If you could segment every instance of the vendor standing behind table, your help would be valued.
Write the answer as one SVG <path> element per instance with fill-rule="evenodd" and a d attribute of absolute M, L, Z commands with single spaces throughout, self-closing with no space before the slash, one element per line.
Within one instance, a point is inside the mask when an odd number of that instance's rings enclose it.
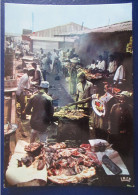
<path fill-rule="evenodd" d="M 20 103 L 21 109 L 21 119 L 26 119 L 26 116 L 23 112 L 25 108 L 25 100 L 26 90 L 30 88 L 30 77 L 33 76 L 34 76 L 34 74 L 35 70 L 33 69 L 29 69 L 20 79 L 16 93 L 17 101 L 18 102 Z"/>
<path fill-rule="evenodd" d="M 109 75 L 112 74 L 114 74 L 117 68 L 117 61 L 116 63 L 115 59 L 113 55 L 110 55 L 109 58 L 109 64 L 107 70 Z"/>
<path fill-rule="evenodd" d="M 120 62 L 118 67 L 116 71 L 113 79 L 113 82 L 116 86 L 117 84 L 119 88 L 119 85 L 121 87 L 123 83 L 123 81 L 125 78 L 125 72 L 123 64 L 120 63 L 122 62 Z"/>
<path fill-rule="evenodd" d="M 41 70 L 39 69 L 37 63 L 33 62 L 32 64 L 32 68 L 33 67 L 35 71 L 32 81 L 36 82 L 36 85 L 40 85 L 41 81 L 43 81 L 43 78 Z"/>
<path fill-rule="evenodd" d="M 96 63 L 94 59 L 93 59 L 91 64 L 88 69 L 93 73 L 96 67 Z"/>
<path fill-rule="evenodd" d="M 46 93 L 48 93 L 49 83 L 48 81 L 42 81 L 40 85 L 40 89 L 39 93 L 32 96 L 29 101 L 25 109 L 25 113 L 27 114 L 31 114 L 31 118 L 30 123 L 32 130 L 31 132 L 30 143 L 35 142 L 35 140 L 37 137 L 41 140 L 39 141 L 42 142 L 46 143 L 47 141 L 48 133 L 48 129 L 47 129 L 51 122 L 53 117 L 53 114 L 54 110 L 52 104 L 52 98 Z M 31 111 L 32 109 L 32 113 Z"/>
<path fill-rule="evenodd" d="M 78 74 L 78 78 L 79 82 L 77 85 L 77 94 L 76 101 L 80 101 L 87 98 L 91 97 L 93 94 L 93 84 L 90 82 L 86 80 L 86 77 L 84 72 L 82 72 Z M 91 102 L 92 101 L 88 101 L 88 103 L 78 105 L 79 110 L 80 109 L 82 109 L 88 114 L 90 114 Z"/>
<path fill-rule="evenodd" d="M 96 67 L 98 70 L 98 72 L 104 72 L 106 68 L 106 64 L 104 59 L 103 59 L 102 55 L 99 55 L 99 59 L 98 59 Z"/>

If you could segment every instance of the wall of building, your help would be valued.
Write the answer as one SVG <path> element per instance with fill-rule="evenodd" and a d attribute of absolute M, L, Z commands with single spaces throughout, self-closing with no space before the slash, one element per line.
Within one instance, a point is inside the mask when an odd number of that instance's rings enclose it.
<path fill-rule="evenodd" d="M 32 42 L 33 46 L 32 44 L 33 50 L 33 52 L 39 52 L 40 50 L 41 47 L 44 51 L 44 53 L 46 53 L 50 51 L 53 51 L 55 49 L 59 49 L 59 43 L 57 42 L 47 41 L 33 40 L 33 44 Z"/>
<path fill-rule="evenodd" d="M 66 43 L 62 42 L 59 42 L 59 48 L 64 49 L 70 49 L 74 47 L 74 43 L 72 42 L 64 42 Z"/>
<path fill-rule="evenodd" d="M 32 52 L 39 52 L 41 47 L 42 49 L 43 47 L 44 53 L 50 52 L 48 51 L 53 51 L 55 49 L 61 49 L 59 48 L 64 49 L 70 49 L 74 47 L 74 43 L 70 42 L 64 42 L 66 43 L 62 42 L 48 41 L 33 40 L 31 46 L 32 44 Z"/>

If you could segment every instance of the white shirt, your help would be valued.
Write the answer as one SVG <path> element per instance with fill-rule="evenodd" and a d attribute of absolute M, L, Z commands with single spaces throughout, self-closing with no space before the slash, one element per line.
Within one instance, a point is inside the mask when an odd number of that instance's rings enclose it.
<path fill-rule="evenodd" d="M 63 58 L 63 52 L 62 49 L 59 53 L 59 58 L 61 62 Z"/>
<path fill-rule="evenodd" d="M 103 70 L 104 72 L 105 68 L 105 61 L 104 60 L 102 61 L 98 61 L 97 68 Z"/>
<path fill-rule="evenodd" d="M 90 69 L 95 69 L 96 67 L 96 65 L 95 64 L 91 64 L 89 68 Z"/>
<path fill-rule="evenodd" d="M 28 51 L 29 51 L 29 45 L 25 45 L 24 48 L 25 49 Z"/>
<path fill-rule="evenodd" d="M 19 82 L 18 87 L 16 93 L 18 95 L 22 94 L 21 93 L 21 91 L 22 93 L 25 88 L 29 89 L 30 87 L 30 80 L 28 75 L 27 74 L 26 72 L 21 78 Z"/>
<path fill-rule="evenodd" d="M 55 59 L 57 57 L 58 57 L 57 53 L 55 52 L 53 52 L 51 58 L 53 64 Z"/>
<path fill-rule="evenodd" d="M 108 73 L 112 73 L 116 71 L 117 67 L 116 61 L 111 61 L 113 62 L 109 62 L 109 65 L 107 70 L 110 72 Z"/>
<path fill-rule="evenodd" d="M 113 79 L 115 81 L 121 80 L 125 78 L 125 74 L 123 65 L 120 65 L 116 71 Z"/>
<path fill-rule="evenodd" d="M 83 100 L 81 99 L 85 99 L 92 96 L 93 92 L 93 84 L 91 82 L 87 81 L 86 82 L 84 89 L 83 88 L 82 84 L 80 81 L 77 85 L 77 94 L 79 97 L 78 96 L 78 101 Z M 80 105 L 77 106 L 79 107 L 84 107 L 82 106 L 87 107 L 89 107 L 89 103 L 85 103 L 84 105 L 80 104 Z"/>
<path fill-rule="evenodd" d="M 46 70 L 46 65 L 47 57 L 46 57 L 42 59 L 42 64 L 43 62 L 42 66 L 42 69 L 45 70 Z"/>

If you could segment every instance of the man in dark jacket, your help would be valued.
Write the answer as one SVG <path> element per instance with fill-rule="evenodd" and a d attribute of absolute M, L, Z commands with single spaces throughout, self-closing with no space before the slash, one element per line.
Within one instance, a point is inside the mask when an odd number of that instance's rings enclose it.
<path fill-rule="evenodd" d="M 32 115 L 31 117 L 30 124 L 32 129 L 31 134 L 30 143 L 34 142 L 37 136 L 38 138 L 39 136 L 40 142 L 47 142 L 47 129 L 51 122 L 53 117 L 53 109 L 54 111 L 52 104 L 52 98 L 48 95 L 47 94 L 49 86 L 49 82 L 45 81 L 42 81 L 40 85 L 40 89 L 39 93 L 32 96 L 29 101 L 26 107 L 25 112 L 26 114 L 30 114 Z"/>

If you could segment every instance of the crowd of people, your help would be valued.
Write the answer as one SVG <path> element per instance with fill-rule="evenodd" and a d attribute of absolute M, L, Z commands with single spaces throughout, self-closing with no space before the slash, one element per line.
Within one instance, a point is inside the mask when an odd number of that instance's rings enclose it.
<path fill-rule="evenodd" d="M 75 49 L 67 50 L 66 51 L 53 49 L 53 52 L 49 52 L 45 53 L 41 47 L 40 52 L 34 55 L 39 59 L 39 63 L 33 61 L 31 69 L 24 69 L 24 74 L 21 78 L 18 85 L 17 93 L 17 100 L 21 106 L 21 118 L 25 119 L 26 114 L 31 114 L 31 126 L 32 128 L 30 142 L 34 142 L 37 135 L 41 141 L 47 140 L 47 128 L 52 121 L 54 110 L 52 103 L 52 98 L 48 94 L 48 89 L 50 84 L 46 76 L 50 74 L 55 77 L 55 79 L 59 80 L 61 76 L 69 78 L 69 84 L 70 94 L 74 99 L 74 103 L 67 105 L 69 106 L 76 105 L 76 109 L 83 109 L 86 114 L 90 116 L 93 121 L 97 121 L 97 118 L 92 110 L 92 100 L 96 98 L 101 95 L 101 100 L 103 95 L 103 101 L 106 106 L 106 115 L 98 119 L 100 124 L 102 120 L 102 125 L 98 124 L 97 128 L 96 136 L 107 139 L 107 138 L 113 131 L 113 136 L 109 136 L 113 143 L 114 139 L 117 144 L 119 139 L 123 140 L 122 135 L 126 136 L 125 141 L 129 139 L 131 133 L 130 128 L 132 131 L 132 111 L 130 114 L 131 109 L 127 109 L 128 101 L 130 93 L 122 96 L 126 98 L 121 99 L 117 102 L 114 97 L 105 99 L 105 94 L 107 95 L 109 91 L 106 89 L 105 85 L 112 85 L 112 88 L 115 87 L 119 88 L 121 90 L 124 83 L 125 76 L 125 72 L 123 64 L 122 58 L 117 58 L 112 53 L 106 60 L 101 54 L 98 58 L 98 60 L 93 59 L 91 64 L 87 68 L 83 66 L 80 62 L 79 56 L 75 53 Z M 86 68 L 89 73 L 94 74 L 100 73 L 106 76 L 107 80 L 106 84 L 101 83 L 100 88 L 103 88 L 103 94 L 99 94 L 95 91 L 95 87 L 93 82 L 87 80 L 86 73 L 82 70 Z M 25 95 L 31 90 L 31 86 L 36 87 L 39 89 L 29 100 L 26 106 L 25 99 Z M 106 130 L 106 136 L 103 136 L 103 130 Z M 115 124 L 119 124 L 115 132 Z M 98 129 L 102 130 L 102 134 L 100 131 L 100 137 Z M 121 108 L 120 112 L 117 110 Z"/>

